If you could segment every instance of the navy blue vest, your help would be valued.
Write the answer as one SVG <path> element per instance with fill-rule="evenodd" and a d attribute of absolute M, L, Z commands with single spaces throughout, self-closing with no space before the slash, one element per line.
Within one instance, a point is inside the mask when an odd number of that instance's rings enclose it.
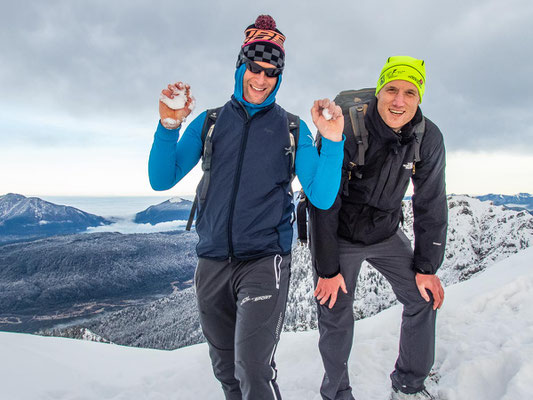
<path fill-rule="evenodd" d="M 220 260 L 231 258 L 246 260 L 274 254 L 289 254 L 292 243 L 292 228 L 291 219 L 294 208 L 290 191 L 290 158 L 286 149 L 290 146 L 287 112 L 276 104 L 269 105 L 250 117 L 244 107 L 233 98 L 220 110 L 212 137 L 213 142 L 211 175 L 205 201 L 198 205 L 196 228 L 199 238 L 197 249 L 198 256 Z"/>

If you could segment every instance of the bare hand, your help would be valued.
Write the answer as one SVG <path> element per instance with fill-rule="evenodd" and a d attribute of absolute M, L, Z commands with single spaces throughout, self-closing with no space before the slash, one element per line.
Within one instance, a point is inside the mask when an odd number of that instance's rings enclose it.
<path fill-rule="evenodd" d="M 433 306 L 433 310 L 440 309 L 443 303 L 444 299 L 444 290 L 442 286 L 439 278 L 435 275 L 429 275 L 417 273 L 415 278 L 418 289 L 421 295 L 426 302 L 430 302 L 430 298 L 427 292 L 428 289 L 432 293 L 434 301 Z"/>
<path fill-rule="evenodd" d="M 190 86 L 182 82 L 178 82 L 174 84 L 169 84 L 167 89 L 162 90 L 161 95 L 162 98 L 174 99 L 178 94 L 184 90 L 187 99 L 182 108 L 176 109 L 171 108 L 160 99 L 159 104 L 159 109 L 160 119 L 163 126 L 168 129 L 177 129 L 190 113 L 194 107 L 194 99 L 190 94 Z"/>
<path fill-rule="evenodd" d="M 328 99 L 324 99 L 320 100 L 316 100 L 313 105 L 311 112 L 313 122 L 322 136 L 332 141 L 338 142 L 342 140 L 342 135 L 344 127 L 344 119 L 341 108 L 335 104 L 335 102 Z M 331 117 L 329 120 L 324 117 L 323 113 L 324 109 Z"/>
<path fill-rule="evenodd" d="M 320 301 L 320 305 L 324 305 L 330 298 L 329 305 L 329 309 L 334 308 L 333 307 L 336 302 L 339 288 L 347 295 L 346 285 L 343 277 L 341 273 L 340 273 L 335 276 L 329 279 L 319 278 L 317 284 L 316 288 L 313 294 Z"/>

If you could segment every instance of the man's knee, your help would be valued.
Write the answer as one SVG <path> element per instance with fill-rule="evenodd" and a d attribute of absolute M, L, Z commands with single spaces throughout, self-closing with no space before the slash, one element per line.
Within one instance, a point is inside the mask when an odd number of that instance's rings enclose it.
<path fill-rule="evenodd" d="M 276 370 L 273 367 L 273 366 L 267 363 L 261 363 L 256 361 L 246 360 L 237 360 L 235 363 L 235 375 L 240 381 L 255 382 L 262 382 L 272 380 L 274 374 Z"/>
<path fill-rule="evenodd" d="M 339 290 L 335 304 L 331 309 L 329 306 L 331 298 L 322 305 L 321 305 L 319 300 L 317 300 L 317 307 L 318 319 L 323 321 L 325 323 L 331 322 L 337 324 L 341 323 L 343 321 L 353 320 L 354 316 L 353 310 L 354 298 L 350 294 L 346 294 L 340 290 Z"/>
<path fill-rule="evenodd" d="M 404 307 L 404 314 L 412 315 L 416 315 L 422 313 L 433 313 L 433 304 L 434 300 L 432 294 L 428 291 L 430 301 L 426 301 L 421 295 L 417 287 L 415 285 L 415 289 L 408 292 L 401 293 L 397 296 L 398 300 Z"/>
<path fill-rule="evenodd" d="M 235 376 L 235 366 L 232 355 L 228 354 L 224 355 L 219 353 L 215 355 L 211 350 L 212 364 L 212 368 L 216 379 L 220 382 L 226 397 L 226 399 L 237 400 L 242 398 L 239 382 Z"/>
<path fill-rule="evenodd" d="M 213 366 L 213 371 L 216 378 L 224 385 L 230 386 L 236 382 L 235 375 L 235 366 L 232 361 L 231 363 L 219 363 Z"/>
<path fill-rule="evenodd" d="M 240 383 L 240 387 L 243 394 L 243 398 L 254 398 L 261 399 L 266 398 L 265 394 L 270 394 L 276 391 L 276 386 L 275 382 L 277 375 L 276 369 L 271 365 L 253 361 L 241 360 L 237 360 L 235 363 L 235 376 Z"/>
<path fill-rule="evenodd" d="M 334 354 L 337 356 L 344 352 L 347 348 L 351 347 L 351 343 L 353 339 L 354 324 L 353 303 L 353 299 L 348 296 L 344 295 L 344 298 L 339 299 L 331 309 L 326 305 L 318 305 L 318 325 L 320 333 L 319 346 L 322 352 Z M 348 357 L 349 351 L 340 358 Z"/>

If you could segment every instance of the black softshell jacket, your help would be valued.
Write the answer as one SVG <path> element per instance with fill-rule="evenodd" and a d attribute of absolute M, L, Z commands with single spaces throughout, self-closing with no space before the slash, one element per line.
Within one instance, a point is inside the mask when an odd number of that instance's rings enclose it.
<path fill-rule="evenodd" d="M 413 204 L 415 244 L 413 268 L 419 272 L 430 274 L 435 273 L 441 264 L 444 256 L 447 225 L 447 206 L 445 186 L 445 151 L 442 134 L 436 125 L 426 118 L 426 127 L 420 149 L 420 161 L 413 167 L 416 137 L 413 133 L 414 126 L 424 118 L 419 107 L 412 120 L 397 133 L 387 126 L 377 112 L 377 100 L 373 99 L 364 118 L 369 133 L 368 148 L 365 154 L 365 165 L 359 168 L 360 178 L 352 175 L 351 179 L 344 173 L 339 193 L 333 206 L 328 210 L 321 210 L 309 205 L 310 227 L 310 245 L 313 256 L 313 263 L 319 276 L 325 278 L 331 277 L 339 273 L 338 236 L 355 243 L 370 244 L 377 243 L 394 235 L 402 219 L 402 202 L 411 178 L 414 187 Z M 345 113 L 345 128 L 344 169 L 353 158 L 356 148 L 349 116 Z"/>

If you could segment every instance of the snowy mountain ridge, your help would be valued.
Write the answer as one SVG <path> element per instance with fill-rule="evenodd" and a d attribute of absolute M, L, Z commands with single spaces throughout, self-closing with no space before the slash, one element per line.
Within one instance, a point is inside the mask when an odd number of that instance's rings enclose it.
<path fill-rule="evenodd" d="M 189 203 L 191 202 L 187 200 L 179 197 L 174 197 L 167 200 L 171 203 L 177 204 L 184 203 Z"/>
<path fill-rule="evenodd" d="M 188 220 L 192 205 L 191 201 L 184 199 L 175 197 L 158 204 L 151 206 L 135 215 L 134 222 L 137 223 L 147 223 L 154 225 L 164 222 L 179 220 Z"/>
<path fill-rule="evenodd" d="M 533 296 L 533 249 L 526 249 L 494 265 L 471 279 L 447 288 L 446 299 L 437 319 L 436 359 L 432 373 L 426 383 L 429 390 L 443 400 L 505 400 L 530 399 L 533 389 L 533 308 L 528 306 Z M 202 344 L 171 351 L 160 351 L 65 339 L 1 332 L 0 337 L 0 351 L 4 362 L 0 363 L 0 397 L 5 399 L 32 400 L 60 399 L 67 400 L 177 400 L 190 399 L 217 400 L 223 397 L 219 384 L 212 375 L 207 346 Z M 355 398 L 372 400 L 387 399 L 390 392 L 389 374 L 396 358 L 401 309 L 395 306 L 373 317 L 356 322 L 356 335 L 349 364 L 349 372 Z M 283 332 L 276 356 L 279 383 L 284 400 L 320 400 L 319 387 L 323 371 L 317 347 L 318 331 Z"/>
<path fill-rule="evenodd" d="M 26 197 L 22 195 L 9 193 L 0 197 L 0 224 L 5 224 L 6 221 L 12 220 L 18 218 L 31 218 L 36 221 L 59 221 L 72 222 L 84 216 L 91 215 L 73 207 L 54 204 L 35 197 Z"/>
<path fill-rule="evenodd" d="M 99 216 L 84 212 L 74 207 L 53 204 L 35 197 L 26 197 L 22 195 L 9 193 L 0 197 L 0 244 L 59 234 L 70 234 L 85 231 L 88 227 L 92 227 L 110 224 L 111 222 Z"/>
<path fill-rule="evenodd" d="M 490 193 L 490 194 L 479 196 L 475 196 L 482 201 L 492 201 L 494 205 L 504 205 L 509 208 L 518 209 L 526 209 L 533 212 L 533 196 L 528 193 L 519 193 L 515 195 L 510 195 L 496 194 Z"/>

